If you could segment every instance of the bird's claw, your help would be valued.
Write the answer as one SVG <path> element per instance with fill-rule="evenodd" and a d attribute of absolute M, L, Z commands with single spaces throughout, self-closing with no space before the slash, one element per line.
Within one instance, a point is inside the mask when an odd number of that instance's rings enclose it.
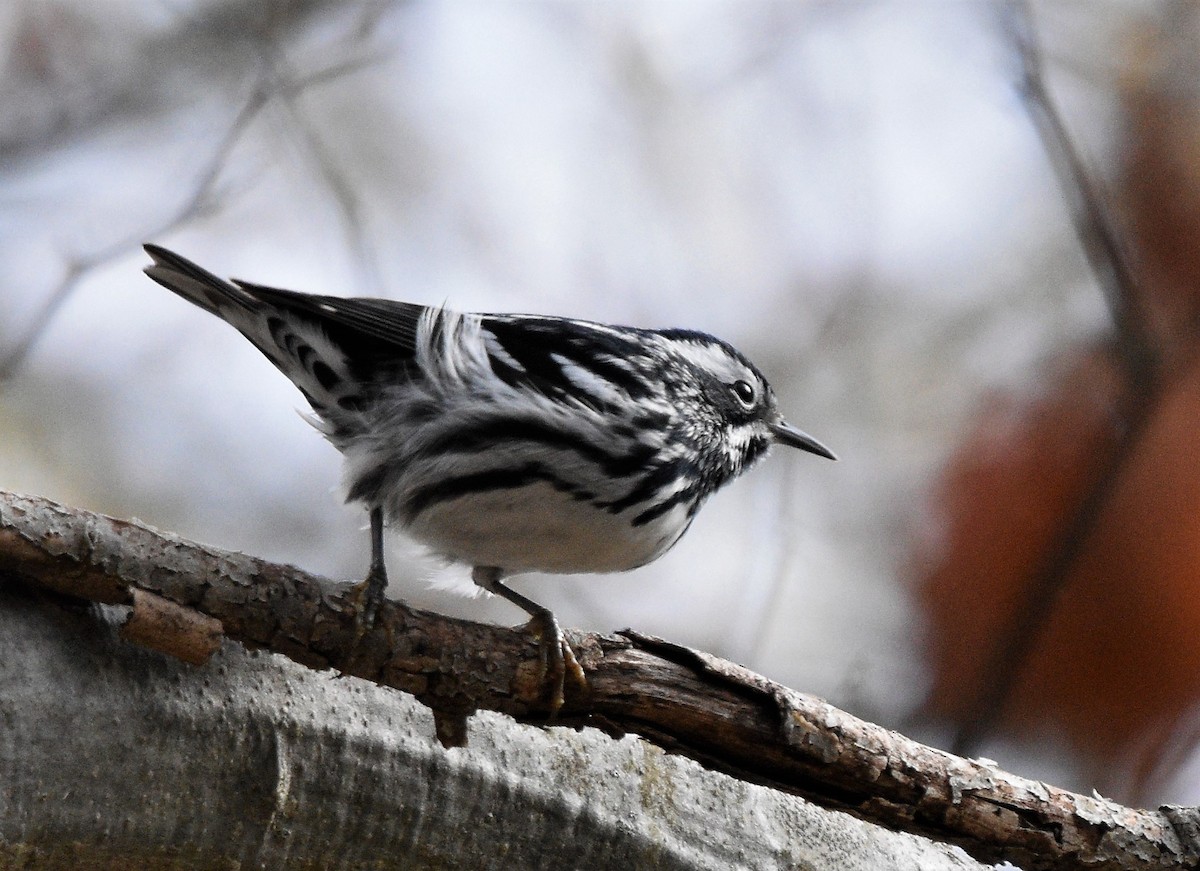
<path fill-rule="evenodd" d="M 546 695 L 553 716 L 561 709 L 565 701 L 565 686 L 568 675 L 577 686 L 584 690 L 588 688 L 586 676 L 553 613 L 546 609 L 541 609 L 528 622 L 524 627 L 538 638 L 544 678 L 543 690 Z"/>
<path fill-rule="evenodd" d="M 373 627 L 388 584 L 386 573 L 379 569 L 373 567 L 363 581 L 355 584 L 342 596 L 342 600 L 353 612 L 360 636 L 366 631 Z"/>

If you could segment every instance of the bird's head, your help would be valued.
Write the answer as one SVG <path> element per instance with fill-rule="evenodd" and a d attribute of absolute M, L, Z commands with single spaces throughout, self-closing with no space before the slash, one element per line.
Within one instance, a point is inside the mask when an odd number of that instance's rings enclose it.
<path fill-rule="evenodd" d="M 719 479 L 718 484 L 741 473 L 766 454 L 773 444 L 788 445 L 832 460 L 837 458 L 828 448 L 811 436 L 787 423 L 778 409 L 776 395 L 760 371 L 742 354 L 726 342 L 704 333 L 682 330 L 666 330 L 659 334 L 665 341 L 671 358 L 680 368 L 677 386 L 678 394 L 690 398 L 695 407 L 687 410 L 697 416 L 684 424 L 697 433 L 696 444 L 709 446 L 706 457 Z"/>

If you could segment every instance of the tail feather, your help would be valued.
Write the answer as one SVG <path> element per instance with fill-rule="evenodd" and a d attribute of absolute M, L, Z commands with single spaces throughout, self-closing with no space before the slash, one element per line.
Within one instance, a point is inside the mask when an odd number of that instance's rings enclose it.
<path fill-rule="evenodd" d="M 144 248 L 153 260 L 153 264 L 145 268 L 145 273 L 156 282 L 196 305 L 218 316 L 226 317 L 221 313 L 231 305 L 251 312 L 257 307 L 253 297 L 245 291 L 205 270 L 194 263 L 162 247 L 147 243 Z"/>
<path fill-rule="evenodd" d="M 151 279 L 235 327 L 298 387 L 318 415 L 335 431 L 344 425 L 346 414 L 356 413 L 374 395 L 382 378 L 385 383 L 409 377 L 423 306 L 383 300 L 326 297 L 266 287 L 243 282 L 227 282 L 183 257 L 157 245 L 147 244 L 144 248 L 154 262 L 144 270 Z"/>

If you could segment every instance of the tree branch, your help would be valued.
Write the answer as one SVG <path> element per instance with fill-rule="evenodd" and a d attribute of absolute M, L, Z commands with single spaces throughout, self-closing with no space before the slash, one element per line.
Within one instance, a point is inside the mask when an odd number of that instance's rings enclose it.
<path fill-rule="evenodd" d="M 1032 576 L 1013 616 L 986 655 L 981 672 L 978 694 L 962 717 L 951 747 L 956 753 L 975 753 L 989 732 L 995 729 L 1032 653 L 1055 612 L 1055 606 L 1104 511 L 1163 394 L 1162 360 L 1129 259 L 1099 186 L 1090 175 L 1049 93 L 1027 0 L 1013 0 L 1006 6 L 1007 22 L 1021 67 L 1018 85 L 1031 119 L 1064 192 L 1080 244 L 1096 277 L 1111 316 L 1114 348 L 1126 374 L 1120 397 L 1121 431 L 1110 455 L 1098 458 L 1089 485 L 1080 495 L 1075 511 L 1066 517 Z"/>
<path fill-rule="evenodd" d="M 433 710 L 441 739 L 452 742 L 465 736 L 465 718 L 476 709 L 491 709 L 530 723 L 599 727 L 610 733 L 634 732 L 672 752 L 682 753 L 737 777 L 778 787 L 877 824 L 957 844 L 982 861 L 1007 860 L 1028 869 L 1159 869 L 1193 867 L 1199 857 L 1194 813 L 1183 808 L 1143 812 L 1016 777 L 986 761 L 963 760 L 854 718 L 819 699 L 798 693 L 708 654 L 630 632 L 620 637 L 567 633 L 590 681 L 587 692 L 568 684 L 565 704 L 553 722 L 544 698 L 537 640 L 520 630 L 481 625 L 387 603 L 370 632 L 360 633 L 341 598 L 349 588 L 292 568 L 198 545 L 144 526 L 0 491 L 0 574 L 71 597 L 130 607 L 133 616 L 124 635 L 194 660 L 203 658 L 217 630 L 249 647 L 270 649 L 312 668 L 330 668 L 409 693 Z"/>

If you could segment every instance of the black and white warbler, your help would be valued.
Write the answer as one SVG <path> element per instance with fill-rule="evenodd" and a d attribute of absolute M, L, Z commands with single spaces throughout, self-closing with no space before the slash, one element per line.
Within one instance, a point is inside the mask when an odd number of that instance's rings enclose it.
<path fill-rule="evenodd" d="M 357 589 L 369 622 L 387 587 L 381 537 L 385 519 L 446 558 L 472 566 L 474 583 L 526 610 L 540 628 L 549 663 L 558 681 L 554 702 L 560 704 L 564 657 L 578 670 L 551 612 L 502 584 L 503 577 L 524 572 L 585 573 L 630 570 L 659 558 L 679 540 L 706 499 L 780 443 L 834 459 L 827 447 L 782 420 L 774 393 L 758 369 L 729 344 L 701 332 L 631 328 L 549 316 L 469 314 L 381 299 L 318 296 L 223 280 L 167 249 L 148 244 L 150 278 L 236 327 L 297 386 L 316 413 L 312 421 L 345 456 L 347 500 L 364 502 L 370 511 L 372 552 L 370 573 Z"/>

